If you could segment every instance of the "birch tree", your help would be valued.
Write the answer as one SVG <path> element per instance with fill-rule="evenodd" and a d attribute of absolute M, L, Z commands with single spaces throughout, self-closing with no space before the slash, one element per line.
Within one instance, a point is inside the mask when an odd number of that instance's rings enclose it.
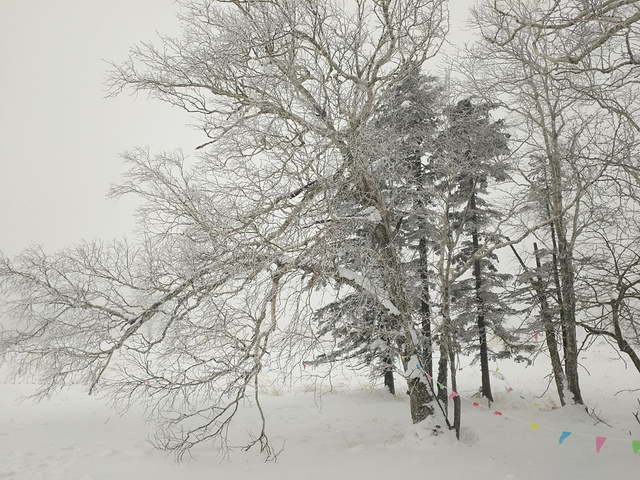
<path fill-rule="evenodd" d="M 486 263 L 495 251 L 509 243 L 503 236 L 504 220 L 520 207 L 501 195 L 500 188 L 508 178 L 506 162 L 507 156 L 507 137 L 503 131 L 501 122 L 492 121 L 489 115 L 491 108 L 486 105 L 475 105 L 467 99 L 446 108 L 442 127 L 435 141 L 435 148 L 427 161 L 429 170 L 434 180 L 434 187 L 429 207 L 433 214 L 432 222 L 436 243 L 433 251 L 439 310 L 439 322 L 438 327 L 440 356 L 438 362 L 437 383 L 457 391 L 456 373 L 457 369 L 456 356 L 464 336 L 459 332 L 466 327 L 462 323 L 464 315 L 455 318 L 455 294 L 463 289 L 466 275 L 470 273 L 476 281 L 475 295 L 472 310 L 476 316 L 477 335 L 478 343 L 485 354 L 481 369 L 484 374 L 488 374 L 485 313 L 482 301 L 489 290 L 481 291 L 482 285 L 481 263 Z M 494 204 L 505 213 L 505 217 L 486 215 L 481 223 L 480 196 L 489 189 L 490 179 L 494 196 Z M 461 421 L 460 398 L 454 397 L 454 417 L 453 426 L 459 436 Z M 483 394 L 490 398 L 489 385 L 483 377 Z M 439 393 L 440 401 L 447 402 L 447 391 L 442 387 Z M 482 224 L 482 236 L 477 234 Z M 471 240 L 471 250 L 466 240 Z"/>
<path fill-rule="evenodd" d="M 398 222 L 373 161 L 389 156 L 390 142 L 369 143 L 370 120 L 394 87 L 436 54 L 448 30 L 445 0 L 360 0 L 347 4 L 327 0 L 299 1 L 186 0 L 181 3 L 182 36 L 134 46 L 128 61 L 113 65 L 109 83 L 112 94 L 143 93 L 192 113 L 205 137 L 195 158 L 178 152 L 154 154 L 139 148 L 123 155 L 131 168 L 111 195 L 136 195 L 144 202 L 139 212 L 141 236 L 135 243 L 88 243 L 50 255 L 33 248 L 14 259 L 2 258 L 0 280 L 4 308 L 21 326 L 3 335 L 2 351 L 19 373 L 40 373 L 43 386 L 41 396 L 72 381 L 88 383 L 90 393 L 105 388 L 123 405 L 139 399 L 149 403 L 151 414 L 161 421 L 156 443 L 180 456 L 199 441 L 216 441 L 228 447 L 234 416 L 251 397 L 257 426 L 243 446 L 257 445 L 271 457 L 277 454 L 267 436 L 259 395 L 260 370 L 270 359 L 286 369 L 313 350 L 309 293 L 336 284 L 349 285 L 390 318 L 401 334 L 400 346 L 409 383 L 411 420 L 418 422 L 432 414 L 431 395 L 419 367 L 423 365 L 414 330 L 407 281 L 394 240 Z M 357 231 L 367 234 L 363 246 L 344 245 Z"/>
<path fill-rule="evenodd" d="M 482 16 L 495 18 L 498 22 L 485 23 L 481 35 L 496 46 L 504 46 L 525 35 L 529 40 L 530 50 L 537 60 L 553 67 L 555 79 L 576 95 L 622 117 L 636 130 L 640 128 L 636 119 L 640 105 L 637 91 L 640 45 L 640 2 L 636 0 L 600 0 L 578 1 L 540 0 L 515 1 L 509 0 L 493 0 L 481 3 L 482 7 L 476 11 Z"/>
<path fill-rule="evenodd" d="M 574 402 L 582 403 L 578 374 L 578 346 L 576 325 L 582 305 L 578 296 L 577 262 L 589 242 L 584 233 L 598 223 L 597 204 L 595 193 L 610 173 L 613 166 L 622 162 L 620 142 L 624 137 L 622 122 L 634 129 L 633 118 L 636 102 L 630 69 L 635 69 L 634 51 L 637 6 L 635 1 L 568 2 L 539 0 L 523 1 L 479 1 L 472 15 L 482 37 L 481 44 L 470 50 L 464 69 L 477 92 L 491 92 L 492 98 L 500 98 L 502 107 L 513 113 L 512 121 L 518 124 L 524 152 L 528 152 L 530 162 L 521 166 L 521 180 L 528 185 L 539 215 L 524 222 L 546 218 L 551 221 L 545 237 L 538 231 L 537 238 L 550 254 L 553 298 L 558 308 L 562 334 L 566 385 Z M 540 283 L 544 279 L 538 278 L 536 282 L 540 295 Z M 481 68 L 490 64 L 491 70 Z"/>

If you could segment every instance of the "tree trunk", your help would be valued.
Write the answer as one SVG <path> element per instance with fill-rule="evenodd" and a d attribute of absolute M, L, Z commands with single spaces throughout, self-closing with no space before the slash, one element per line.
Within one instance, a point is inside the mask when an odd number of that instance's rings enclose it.
<path fill-rule="evenodd" d="M 428 255 L 426 239 L 424 237 L 420 239 L 419 246 L 420 268 L 421 290 L 421 324 L 423 337 L 422 354 L 425 364 L 425 370 L 429 376 L 433 376 L 433 357 L 432 348 L 431 325 L 430 298 L 430 294 L 428 268 Z"/>
<path fill-rule="evenodd" d="M 440 357 L 438 363 L 438 368 L 437 385 L 434 387 L 438 390 L 436 395 L 438 399 L 444 406 L 445 411 L 448 412 L 448 400 L 447 395 L 448 375 L 449 348 L 450 344 L 449 339 L 450 335 L 449 330 L 449 321 L 443 311 L 443 323 L 441 329 L 439 340 L 439 347 Z M 445 286 L 442 290 L 449 290 Z M 443 304 L 443 310 L 445 308 Z"/>
<path fill-rule="evenodd" d="M 438 400 L 443 405 L 446 412 L 448 413 L 448 396 L 447 392 L 449 363 L 451 352 L 451 338 L 450 299 L 450 290 L 448 284 L 443 283 L 442 292 L 442 322 L 439 340 L 440 344 L 439 346 L 440 356 L 438 364 L 437 393 Z"/>
<path fill-rule="evenodd" d="M 615 338 L 621 351 L 625 353 L 629 356 L 637 370 L 640 372 L 640 359 L 629 343 L 624 339 L 619 322 L 619 308 L 621 300 L 611 300 L 612 312 L 612 320 Z"/>
<path fill-rule="evenodd" d="M 411 378 L 408 382 L 408 387 L 410 402 L 410 407 L 412 422 L 415 424 L 433 415 L 434 413 L 434 408 L 432 404 L 433 398 L 427 384 L 420 378 Z"/>
<path fill-rule="evenodd" d="M 548 157 L 550 167 L 552 192 L 551 201 L 553 220 L 558 247 L 558 262 L 562 301 L 561 308 L 562 322 L 565 345 L 565 371 L 568 389 L 573 396 L 573 401 L 577 404 L 583 404 L 579 383 L 578 362 L 578 353 L 575 310 L 574 273 L 573 266 L 572 249 L 566 237 L 564 219 L 562 191 L 562 176 L 560 160 L 554 155 Z"/>
<path fill-rule="evenodd" d="M 395 388 L 395 383 L 393 367 L 393 363 L 391 359 L 386 355 L 382 360 L 384 371 L 384 384 L 387 388 L 391 394 L 395 396 L 396 391 Z"/>
<path fill-rule="evenodd" d="M 454 405 L 454 412 L 453 427 L 455 431 L 457 440 L 461 439 L 460 438 L 461 418 L 461 398 L 457 395 L 452 398 Z M 451 344 L 449 350 L 450 360 L 451 388 L 452 392 L 457 392 L 457 375 L 455 357 L 455 352 Z"/>
<path fill-rule="evenodd" d="M 532 282 L 536 292 L 540 307 L 540 312 L 545 332 L 546 341 L 551 361 L 554 378 L 561 405 L 565 406 L 564 385 L 564 374 L 558 348 L 555 330 L 544 286 L 541 270 L 541 262 L 539 256 L 537 243 L 533 243 L 538 273 L 538 281 Z"/>
<path fill-rule="evenodd" d="M 475 260 L 473 272 L 475 280 L 475 284 L 478 334 L 480 351 L 481 377 L 481 387 L 482 395 L 493 402 L 490 380 L 486 325 L 484 311 L 484 302 L 481 291 L 483 284 L 481 262 L 480 260 Z M 470 202 L 472 230 L 472 242 L 474 255 L 479 249 L 479 241 L 477 227 L 476 204 L 475 193 L 472 192 Z"/>
<path fill-rule="evenodd" d="M 433 399 L 423 369 L 419 346 L 414 341 L 415 335 L 407 297 L 403 282 L 400 264 L 392 240 L 391 231 L 387 217 L 381 222 L 377 223 L 371 230 L 371 236 L 380 253 L 380 264 L 383 274 L 382 281 L 389 299 L 398 311 L 393 317 L 394 321 L 393 329 L 402 331 L 404 335 L 400 351 L 403 352 L 405 373 L 409 375 L 408 390 L 410 401 L 410 410 L 413 423 L 417 423 L 434 414 L 434 409 L 431 403 Z M 362 191 L 369 192 L 369 200 L 379 199 L 379 191 L 366 184 Z M 415 373 L 416 365 L 408 365 L 407 359 L 418 358 L 420 370 Z M 371 202 L 381 213 L 382 202 Z"/>
<path fill-rule="evenodd" d="M 554 223 L 549 224 L 553 250 L 552 253 L 552 257 L 553 275 L 555 287 L 557 304 L 560 308 L 560 320 L 562 336 L 561 335 L 565 361 L 566 361 L 567 339 L 565 319 L 564 320 L 565 312 L 563 305 L 563 298 L 559 274 L 558 257 L 558 247 Z M 551 216 L 548 203 L 547 205 L 547 212 L 549 219 Z"/>

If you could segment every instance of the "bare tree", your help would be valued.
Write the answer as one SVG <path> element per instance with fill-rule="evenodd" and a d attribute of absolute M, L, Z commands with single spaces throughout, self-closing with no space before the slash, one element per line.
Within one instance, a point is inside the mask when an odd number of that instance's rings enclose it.
<path fill-rule="evenodd" d="M 581 324 L 588 334 L 587 342 L 591 336 L 604 338 L 630 359 L 640 373 L 640 356 L 637 349 L 640 344 L 638 317 L 640 274 L 640 257 L 638 253 L 638 241 L 640 234 L 638 221 L 640 204 L 637 192 L 637 179 L 628 172 L 628 162 L 630 157 L 636 156 L 637 142 L 630 137 L 620 141 L 626 151 L 619 156 L 625 159 L 624 165 L 612 166 L 606 181 L 602 183 L 594 197 L 594 216 L 599 220 L 588 227 L 585 232 L 589 247 L 583 252 L 580 260 L 579 295 L 584 312 Z"/>
<path fill-rule="evenodd" d="M 633 80 L 625 69 L 634 67 L 632 42 L 626 51 L 616 51 L 622 38 L 633 42 L 637 10 L 636 1 L 607 1 L 585 2 L 488 0 L 479 2 L 473 13 L 473 20 L 480 30 L 483 42 L 468 51 L 468 58 L 461 63 L 475 91 L 501 99 L 501 106 L 513 113 L 511 121 L 519 125 L 518 136 L 524 144 L 521 150 L 531 161 L 521 166 L 521 181 L 528 185 L 537 206 L 538 217 L 552 220 L 545 239 L 538 230 L 537 240 L 546 244 L 544 249 L 551 253 L 551 277 L 555 286 L 552 297 L 558 306 L 563 340 L 565 377 L 574 402 L 582 403 L 578 377 L 578 347 L 576 327 L 579 309 L 576 263 L 589 243 L 584 233 L 603 219 L 597 215 L 597 205 L 605 201 L 594 194 L 624 157 L 622 121 L 634 128 L 632 120 L 636 100 L 633 91 Z M 604 74 L 613 76 L 604 82 L 600 82 Z"/>
<path fill-rule="evenodd" d="M 145 44 L 135 47 L 128 62 L 114 66 L 109 83 L 113 96 L 125 91 L 142 92 L 191 112 L 208 138 L 195 160 L 178 153 L 152 155 L 140 148 L 124 155 L 131 168 L 112 195 L 138 195 L 144 203 L 139 212 L 141 236 L 135 246 L 125 243 L 80 245 L 49 256 L 38 250 L 28 250 L 14 260 L 1 259 L 0 284 L 6 312 L 21 322 L 21 328 L 3 335 L 2 351 L 20 373 L 41 372 L 43 396 L 72 379 L 89 383 L 91 392 L 103 387 L 124 404 L 139 399 L 150 403 L 152 413 L 162 420 L 157 443 L 181 456 L 198 441 L 214 440 L 226 445 L 234 414 L 251 398 L 258 415 L 257 429 L 245 446 L 259 445 L 270 457 L 276 454 L 266 436 L 258 392 L 259 372 L 272 355 L 284 364 L 313 349 L 309 293 L 329 285 L 346 285 L 377 305 L 402 333 L 402 353 L 409 378 L 412 420 L 417 423 L 433 413 L 428 386 L 418 367 L 423 364 L 415 338 L 409 294 L 398 248 L 394 242 L 398 221 L 372 162 L 384 156 L 392 145 L 369 143 L 370 118 L 395 86 L 437 52 L 447 31 L 446 0 L 360 0 L 348 5 L 327 0 L 299 1 L 184 0 L 181 5 L 182 37 L 160 37 L 160 46 Z M 343 240 L 362 230 L 367 234 L 367 244 L 348 252 Z M 344 264 L 345 254 L 360 261 Z"/>
<path fill-rule="evenodd" d="M 506 0 L 487 0 L 475 12 L 483 19 L 494 18 L 496 22 L 481 22 L 482 37 L 496 46 L 503 47 L 520 38 L 527 37 L 531 53 L 541 62 L 547 64 L 554 73 L 554 78 L 575 95 L 589 100 L 603 108 L 623 117 L 636 131 L 640 128 L 636 120 L 640 105 L 637 90 L 638 69 L 640 65 L 638 37 L 640 33 L 640 2 L 636 0 L 603 0 L 581 1 L 537 0 L 518 1 Z"/>

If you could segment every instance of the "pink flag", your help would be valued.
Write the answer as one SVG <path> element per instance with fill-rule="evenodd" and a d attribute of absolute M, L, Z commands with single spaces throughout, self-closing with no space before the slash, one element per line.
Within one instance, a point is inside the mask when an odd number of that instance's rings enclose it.
<path fill-rule="evenodd" d="M 503 415 L 502 412 L 496 411 L 494 411 L 494 415 L 502 416 Z"/>
<path fill-rule="evenodd" d="M 536 331 L 538 330 L 534 331 L 534 335 L 535 341 L 538 341 L 538 331 Z"/>
<path fill-rule="evenodd" d="M 511 393 L 513 390 L 513 388 L 509 387 L 507 390 L 508 393 Z"/>
<path fill-rule="evenodd" d="M 433 379 L 432 376 L 431 376 L 428 374 L 426 374 L 428 380 L 432 380 Z"/>
<path fill-rule="evenodd" d="M 450 401 L 455 397 L 459 395 L 455 392 L 451 392 L 453 393 L 450 393 L 448 397 L 449 401 Z"/>
<path fill-rule="evenodd" d="M 476 402 L 472 402 L 472 404 L 474 407 L 478 407 L 480 405 Z"/>
<path fill-rule="evenodd" d="M 596 452 L 599 453 L 600 451 L 600 450 L 606 441 L 607 440 L 606 437 L 602 437 L 598 436 L 596 438 Z"/>

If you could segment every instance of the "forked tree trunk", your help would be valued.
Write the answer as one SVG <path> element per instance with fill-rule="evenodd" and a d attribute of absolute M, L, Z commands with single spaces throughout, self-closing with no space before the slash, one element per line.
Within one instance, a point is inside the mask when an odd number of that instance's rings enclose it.
<path fill-rule="evenodd" d="M 571 393 L 576 404 L 583 404 L 579 383 L 578 362 L 578 353 L 575 310 L 574 271 L 573 267 L 572 248 L 566 236 L 564 220 L 562 189 L 562 175 L 560 161 L 555 155 L 550 155 L 548 159 L 550 168 L 551 192 L 551 208 L 553 216 L 553 222 L 558 248 L 558 268 L 562 299 L 561 308 L 563 332 L 563 338 L 565 345 L 565 372 L 568 389 Z"/>
<path fill-rule="evenodd" d="M 441 347 L 441 361 L 439 365 L 439 382 L 446 388 L 439 389 L 438 398 L 444 405 L 448 405 L 448 400 L 449 392 L 446 387 L 447 383 L 447 362 L 442 363 L 442 357 L 446 357 L 448 361 L 449 371 L 451 379 L 451 392 L 457 392 L 457 383 L 455 355 L 455 351 L 453 347 L 453 340 L 451 332 L 451 325 L 450 308 L 451 302 L 449 285 L 444 285 L 443 289 L 442 306 L 442 316 L 443 316 L 440 341 Z M 459 396 L 453 397 L 454 417 L 452 426 L 455 430 L 457 439 L 460 439 L 461 405 Z M 444 367 L 444 372 L 440 369 Z"/>
<path fill-rule="evenodd" d="M 622 332 L 619 321 L 619 310 L 621 299 L 611 300 L 612 312 L 612 320 L 615 338 L 621 351 L 625 353 L 629 356 L 639 373 L 640 371 L 640 358 L 633 348 L 625 339 Z"/>
<path fill-rule="evenodd" d="M 565 317 L 565 312 L 563 306 L 563 297 L 559 273 L 558 258 L 557 251 L 558 253 L 558 245 L 556 235 L 555 227 L 553 223 L 549 225 L 553 249 L 552 254 L 553 277 L 555 286 L 556 300 L 560 310 L 561 336 L 564 356 L 566 360 L 567 341 Z M 550 219 L 551 215 L 548 203 L 547 205 L 547 214 Z"/>
<path fill-rule="evenodd" d="M 561 405 L 565 406 L 564 385 L 564 374 L 560 357 L 556 335 L 554 324 L 545 290 L 541 270 L 541 263 L 538 250 L 537 243 L 533 243 L 534 248 L 538 277 L 537 281 L 532 281 L 538 300 L 540 307 L 540 313 L 545 333 L 545 337 L 551 361 L 554 378 Z"/>
<path fill-rule="evenodd" d="M 398 311 L 394 316 L 394 327 L 404 333 L 401 348 L 405 373 L 409 375 L 408 386 L 408 392 L 410 400 L 410 410 L 413 423 L 418 423 L 433 415 L 434 409 L 432 403 L 433 399 L 426 379 L 419 346 L 414 341 L 415 336 L 407 297 L 402 278 L 400 263 L 393 247 L 388 221 L 384 221 L 374 225 L 371 231 L 373 241 L 381 253 L 380 263 L 383 271 L 383 282 L 389 299 Z M 417 367 L 407 363 L 410 358 L 418 358 L 420 363 Z M 368 185 L 363 191 L 379 193 Z"/>

